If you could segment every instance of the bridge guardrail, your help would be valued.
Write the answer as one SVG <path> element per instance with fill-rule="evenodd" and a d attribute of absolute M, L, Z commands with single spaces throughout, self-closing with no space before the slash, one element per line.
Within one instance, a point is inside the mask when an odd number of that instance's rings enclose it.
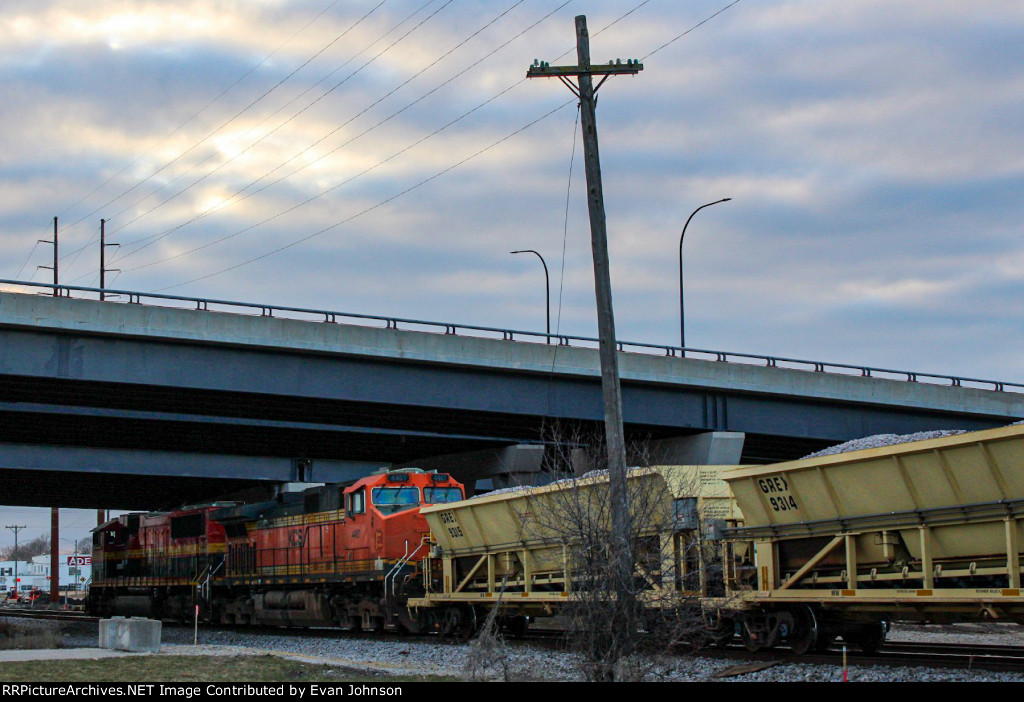
<path fill-rule="evenodd" d="M 49 290 L 54 296 L 71 298 L 71 293 L 103 294 L 110 303 L 141 304 L 143 299 L 185 303 L 199 311 L 210 311 L 210 305 L 260 311 L 260 316 L 273 317 L 278 313 L 301 315 L 290 319 L 337 324 L 339 319 L 384 323 L 386 329 L 414 331 L 431 331 L 455 336 L 461 332 L 485 338 L 499 338 L 506 341 L 538 340 L 561 346 L 581 345 L 587 347 L 598 346 L 598 338 L 442 322 L 296 307 L 132 291 L 0 279 L 0 285 Z M 1024 384 L 975 378 L 782 357 L 618 340 L 617 347 L 623 353 L 654 353 L 671 357 L 686 357 L 713 361 L 828 373 L 947 385 L 954 387 L 974 387 L 1001 392 L 1024 392 Z M 128 300 L 109 299 L 123 296 Z"/>

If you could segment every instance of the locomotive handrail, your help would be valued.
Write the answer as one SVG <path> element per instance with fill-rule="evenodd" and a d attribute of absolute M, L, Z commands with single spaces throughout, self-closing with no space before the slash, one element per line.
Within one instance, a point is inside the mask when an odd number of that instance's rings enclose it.
<path fill-rule="evenodd" d="M 55 296 L 71 298 L 71 293 L 104 294 L 110 304 L 143 304 L 141 299 L 187 303 L 199 312 L 209 311 L 209 304 L 260 311 L 259 316 L 271 319 L 287 319 L 274 313 L 290 313 L 324 318 L 317 323 L 336 324 L 339 317 L 350 320 L 384 323 L 386 329 L 398 331 L 403 324 L 406 331 L 416 331 L 408 327 L 424 327 L 438 330 L 445 335 L 468 334 L 480 338 L 492 338 L 508 341 L 527 338 L 561 346 L 572 346 L 572 342 L 590 347 L 599 343 L 598 338 L 554 333 L 537 332 L 473 325 L 307 308 L 123 290 L 0 279 L 0 285 L 47 289 Z M 616 346 L 620 352 L 654 354 L 690 360 L 708 360 L 749 365 L 758 364 L 766 367 L 850 375 L 857 374 L 863 377 L 893 376 L 886 379 L 964 387 L 965 383 L 998 392 L 1024 392 L 1024 384 L 976 378 L 783 357 L 618 340 Z M 127 303 L 110 297 L 122 295 L 128 298 Z"/>
<path fill-rule="evenodd" d="M 387 584 L 390 577 L 391 581 L 391 595 L 395 596 L 395 585 L 398 575 L 401 570 L 419 551 L 424 545 L 428 537 L 423 535 L 418 546 L 410 554 L 408 550 L 408 541 L 406 541 L 405 552 L 401 559 L 397 560 L 392 568 L 385 576 L 383 582 L 385 593 L 387 592 Z"/>
<path fill-rule="evenodd" d="M 409 544 L 407 539 L 405 542 L 405 549 L 402 557 L 398 559 L 389 571 L 385 575 L 383 579 L 383 588 L 386 595 L 387 592 L 387 585 L 389 577 L 397 570 L 409 554 Z"/>

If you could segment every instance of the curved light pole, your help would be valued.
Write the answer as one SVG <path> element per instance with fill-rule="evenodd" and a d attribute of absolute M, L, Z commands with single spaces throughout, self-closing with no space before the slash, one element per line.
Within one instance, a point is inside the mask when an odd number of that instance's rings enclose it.
<path fill-rule="evenodd" d="M 724 202 L 730 201 L 732 198 L 723 198 L 723 199 L 702 205 L 692 212 L 684 225 L 680 238 L 679 251 L 679 270 L 680 292 L 680 345 L 683 350 L 681 355 L 685 357 L 685 341 L 684 318 L 683 279 L 683 242 L 686 229 L 690 221 L 697 212 L 707 207 Z"/>
<path fill-rule="evenodd" d="M 547 335 L 546 340 L 549 345 L 551 341 L 550 336 L 551 332 L 550 323 L 550 286 L 548 269 L 542 255 L 538 252 L 534 250 L 518 250 L 510 252 L 511 254 L 532 253 L 538 256 L 544 268 L 546 287 L 546 320 L 547 324 L 546 331 Z"/>

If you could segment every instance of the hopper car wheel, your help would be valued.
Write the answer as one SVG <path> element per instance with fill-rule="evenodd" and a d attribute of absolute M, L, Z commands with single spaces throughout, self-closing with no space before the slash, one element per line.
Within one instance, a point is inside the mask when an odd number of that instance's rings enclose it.
<path fill-rule="evenodd" d="M 858 628 L 847 632 L 843 636 L 844 640 L 858 647 L 866 654 L 873 654 L 881 647 L 885 640 L 888 628 L 885 622 L 879 621 Z"/>
<path fill-rule="evenodd" d="M 463 609 L 453 606 L 446 609 L 443 614 L 440 629 L 441 636 L 455 636 L 460 635 L 467 625 L 464 621 L 464 614 Z"/>
<path fill-rule="evenodd" d="M 808 607 L 803 607 L 793 612 L 794 624 L 787 638 L 788 642 L 793 653 L 797 655 L 803 655 L 816 648 L 821 633 L 818 624 L 814 611 Z"/>
<path fill-rule="evenodd" d="M 836 634 L 823 628 L 819 628 L 817 640 L 812 650 L 815 652 L 824 652 L 828 650 L 836 639 Z"/>
<path fill-rule="evenodd" d="M 465 611 L 463 617 L 463 621 L 458 633 L 463 640 L 469 640 L 478 631 L 483 622 L 478 622 L 476 611 L 471 605 Z"/>
<path fill-rule="evenodd" d="M 478 628 L 478 624 L 475 610 L 471 607 L 463 607 L 451 606 L 444 612 L 440 630 L 441 636 L 455 636 L 464 640 L 471 638 Z"/>
<path fill-rule="evenodd" d="M 708 635 L 708 641 L 710 645 L 718 649 L 723 650 L 735 639 L 736 625 L 732 619 L 726 618 L 722 618 L 715 627 L 709 630 Z"/>
<path fill-rule="evenodd" d="M 746 622 L 745 622 L 740 625 L 742 643 L 747 650 L 752 653 L 756 653 L 763 649 L 763 643 L 756 633 L 751 632 Z"/>
<path fill-rule="evenodd" d="M 506 618 L 504 622 L 505 629 L 512 638 L 519 639 L 523 638 L 528 628 L 528 620 L 526 616 L 512 616 Z"/>

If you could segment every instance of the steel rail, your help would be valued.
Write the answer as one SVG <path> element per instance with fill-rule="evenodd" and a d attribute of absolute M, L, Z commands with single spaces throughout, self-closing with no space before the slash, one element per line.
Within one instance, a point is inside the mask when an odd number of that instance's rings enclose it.
<path fill-rule="evenodd" d="M 402 324 L 406 331 L 420 331 L 409 327 L 424 327 L 442 330 L 445 335 L 467 334 L 471 336 L 498 335 L 505 341 L 533 339 L 568 347 L 577 344 L 596 346 L 600 341 L 595 337 L 559 334 L 445 322 L 258 303 L 113 289 L 0 279 L 0 285 L 45 289 L 55 296 L 71 298 L 73 292 L 103 294 L 107 303 L 142 304 L 142 299 L 186 303 L 200 311 L 210 311 L 209 305 L 260 311 L 260 317 L 275 317 L 275 313 L 286 313 L 321 316 L 324 323 L 338 323 L 339 319 L 384 323 L 386 329 L 398 330 Z M 986 379 L 775 356 L 618 340 L 616 345 L 621 353 L 658 353 L 665 356 L 751 365 L 755 362 L 766 367 L 866 377 L 958 387 L 974 387 L 1000 392 L 1024 392 L 1024 384 Z M 126 301 L 109 299 L 112 295 L 126 297 Z"/>

